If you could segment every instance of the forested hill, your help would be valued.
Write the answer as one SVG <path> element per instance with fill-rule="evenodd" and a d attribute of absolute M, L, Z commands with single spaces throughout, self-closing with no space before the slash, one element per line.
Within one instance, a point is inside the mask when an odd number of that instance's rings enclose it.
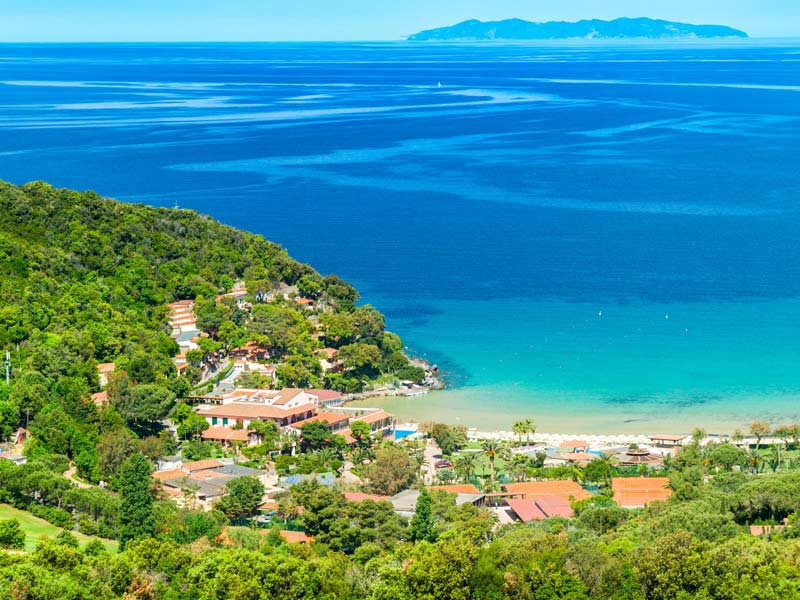
<path fill-rule="evenodd" d="M 575 22 L 552 21 L 539 23 L 519 19 L 485 22 L 473 19 L 455 25 L 428 30 L 409 36 L 409 40 L 419 41 L 440 40 L 460 41 L 477 40 L 546 40 L 569 39 L 675 39 L 749 37 L 745 32 L 721 25 L 696 25 L 645 18 L 620 18 L 609 21 L 594 19 Z"/>
<path fill-rule="evenodd" d="M 179 350 L 168 325 L 168 302 L 188 298 L 197 299 L 198 326 L 212 334 L 204 348 L 217 354 L 252 340 L 269 347 L 283 384 L 313 387 L 329 384 L 349 391 L 389 370 L 409 368 L 397 336 L 384 331 L 383 315 L 371 307 L 356 307 L 357 290 L 333 274 L 322 278 L 313 268 L 290 258 L 284 249 L 258 235 L 246 233 L 189 210 L 163 209 L 108 200 L 91 191 L 80 193 L 37 182 L 18 187 L 0 181 L 0 351 L 12 350 L 12 386 L 0 385 L 0 438 L 6 438 L 16 426 L 31 423 L 32 432 L 52 413 L 52 420 L 82 428 L 97 418 L 89 395 L 99 390 L 97 364 L 113 361 L 125 382 L 108 391 L 113 405 L 132 404 L 142 413 L 122 414 L 132 427 L 143 420 L 154 423 L 166 415 L 173 402 L 191 391 L 186 377 L 178 377 L 172 359 Z M 250 294 L 266 293 L 280 286 L 292 286 L 325 310 L 309 310 L 281 296 L 271 303 L 257 305 L 250 316 L 231 303 L 215 302 L 216 295 L 229 290 L 237 280 L 245 282 Z M 351 367 L 324 379 L 318 353 L 323 346 L 334 347 L 353 361 Z M 47 451 L 74 456 L 69 436 Z M 39 428 L 38 443 L 48 438 Z M 133 393 L 135 402 L 124 402 Z"/>

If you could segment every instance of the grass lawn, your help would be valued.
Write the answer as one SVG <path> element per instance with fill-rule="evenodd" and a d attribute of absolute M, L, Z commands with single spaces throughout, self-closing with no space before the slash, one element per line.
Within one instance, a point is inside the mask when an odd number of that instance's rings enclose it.
<path fill-rule="evenodd" d="M 42 519 L 37 517 L 26 511 L 20 510 L 5 504 L 0 504 L 0 520 L 6 520 L 15 518 L 20 522 L 21 528 L 26 532 L 25 550 L 29 551 L 33 550 L 37 541 L 40 537 L 47 536 L 53 538 L 60 533 L 61 528 L 55 526 Z M 114 553 L 118 551 L 118 542 L 114 540 L 109 540 L 102 538 L 96 538 L 101 541 L 108 551 Z M 78 539 L 82 548 L 92 537 L 76 532 L 72 532 Z"/>

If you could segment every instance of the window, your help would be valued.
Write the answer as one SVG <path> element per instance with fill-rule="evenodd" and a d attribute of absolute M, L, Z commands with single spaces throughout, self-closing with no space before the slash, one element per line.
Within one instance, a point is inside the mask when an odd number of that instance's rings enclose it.
<path fill-rule="evenodd" d="M 228 425 L 228 418 L 223 418 L 222 420 L 222 424 L 224 425 Z"/>
<path fill-rule="evenodd" d="M 218 422 L 218 418 L 216 417 L 212 417 L 212 425 L 217 425 Z"/>

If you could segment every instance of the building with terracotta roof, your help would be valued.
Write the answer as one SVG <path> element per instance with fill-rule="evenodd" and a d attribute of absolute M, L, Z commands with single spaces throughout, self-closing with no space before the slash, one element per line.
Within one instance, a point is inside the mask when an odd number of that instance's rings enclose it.
<path fill-rule="evenodd" d="M 581 449 L 585 449 L 589 447 L 589 443 L 581 440 L 571 440 L 560 444 L 560 448 L 565 448 L 574 450 Z"/>
<path fill-rule="evenodd" d="M 660 468 L 663 464 L 663 456 L 659 454 L 652 454 L 648 449 L 631 448 L 624 452 L 617 454 L 616 457 L 620 466 L 638 466 L 643 465 L 654 468 Z"/>
<path fill-rule="evenodd" d="M 91 394 L 91 399 L 95 405 L 99 408 L 103 408 L 107 406 L 110 402 L 107 391 L 103 390 L 103 391 Z"/>
<path fill-rule="evenodd" d="M 219 443 L 226 447 L 230 446 L 233 441 L 243 442 L 253 444 L 257 443 L 255 436 L 245 429 L 234 429 L 230 427 L 213 426 L 200 433 L 202 439 L 208 441 L 214 441 Z"/>
<path fill-rule="evenodd" d="M 669 479 L 665 477 L 636 477 L 634 478 L 613 478 L 612 483 L 612 489 L 614 493 L 614 500 L 621 506 L 627 508 L 636 508 L 643 507 L 654 501 L 666 501 L 672 494 L 672 490 L 668 488 Z"/>
<path fill-rule="evenodd" d="M 331 407 L 343 404 L 345 399 L 343 394 L 337 391 L 321 389 L 307 389 L 306 393 L 316 398 L 316 401 L 319 406 Z"/>
<path fill-rule="evenodd" d="M 180 468 L 176 469 L 172 469 L 163 471 L 153 472 L 152 477 L 160 481 L 165 482 L 169 480 L 177 479 L 181 478 L 186 477 L 187 473 Z"/>
<path fill-rule="evenodd" d="M 264 360 L 270 357 L 269 348 L 265 346 L 262 346 L 255 342 L 248 342 L 243 346 L 230 350 L 229 355 L 231 358 L 238 359 L 244 359 L 254 361 Z"/>
<path fill-rule="evenodd" d="M 649 438 L 655 447 L 670 448 L 682 446 L 684 441 L 691 437 L 685 434 L 680 434 L 676 435 L 672 434 L 656 434 L 649 436 Z"/>
<path fill-rule="evenodd" d="M 314 540 L 313 536 L 309 536 L 304 532 L 284 530 L 280 530 L 279 535 L 288 543 L 311 544 Z"/>
<path fill-rule="evenodd" d="M 585 466 L 589 463 L 598 458 L 598 455 L 586 452 L 578 452 L 573 452 L 561 453 L 561 456 L 565 461 L 574 463 L 580 466 Z"/>
<path fill-rule="evenodd" d="M 395 420 L 392 415 L 382 410 L 375 410 L 374 412 L 364 413 L 351 417 L 351 423 L 354 421 L 362 421 L 370 425 L 370 428 L 373 434 L 378 433 L 385 435 L 394 428 Z"/>
<path fill-rule="evenodd" d="M 186 473 L 190 473 L 207 469 L 222 467 L 223 463 L 215 459 L 205 459 L 197 461 L 184 462 L 182 468 Z"/>
<path fill-rule="evenodd" d="M 345 414 L 333 412 L 326 412 L 318 411 L 316 415 L 302 422 L 301 425 L 308 423 L 319 421 L 323 421 L 327 423 L 331 432 L 336 434 L 343 433 L 345 430 L 349 430 L 350 418 Z"/>
<path fill-rule="evenodd" d="M 406 489 L 388 499 L 395 512 L 400 515 L 410 517 L 415 514 L 417 501 L 421 493 L 420 490 L 412 489 Z M 485 503 L 485 495 L 481 493 L 476 494 L 472 493 L 456 493 L 455 501 L 457 506 L 467 503 L 470 503 L 476 506 L 483 506 Z"/>
<path fill-rule="evenodd" d="M 218 406 L 198 410 L 198 414 L 204 417 L 210 426 L 228 426 L 241 425 L 245 430 L 251 422 L 258 420 L 269 420 L 275 422 L 280 427 L 286 427 L 307 420 L 317 414 L 317 407 L 313 404 L 306 404 L 291 408 L 287 408 L 252 402 L 232 402 Z"/>
<path fill-rule="evenodd" d="M 573 518 L 574 513 L 568 500 L 562 496 L 558 495 L 546 495 L 527 499 L 508 499 L 507 504 L 516 517 L 523 522 L 527 522 L 555 517 Z"/>

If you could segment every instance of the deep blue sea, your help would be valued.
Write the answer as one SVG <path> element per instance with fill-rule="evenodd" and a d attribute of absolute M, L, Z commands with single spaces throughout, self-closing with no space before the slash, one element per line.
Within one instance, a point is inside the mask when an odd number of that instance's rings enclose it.
<path fill-rule="evenodd" d="M 677 44 L 278 44 L 0 45 L 0 178 L 17 183 L 38 179 L 131 201 L 195 209 L 283 244 L 297 258 L 352 280 L 414 352 L 439 363 L 448 375 L 451 391 L 387 403 L 402 417 L 441 418 L 481 427 L 504 426 L 523 415 L 535 418 L 543 431 L 687 431 L 696 425 L 727 432 L 757 417 L 777 421 L 800 420 L 800 41 Z"/>

